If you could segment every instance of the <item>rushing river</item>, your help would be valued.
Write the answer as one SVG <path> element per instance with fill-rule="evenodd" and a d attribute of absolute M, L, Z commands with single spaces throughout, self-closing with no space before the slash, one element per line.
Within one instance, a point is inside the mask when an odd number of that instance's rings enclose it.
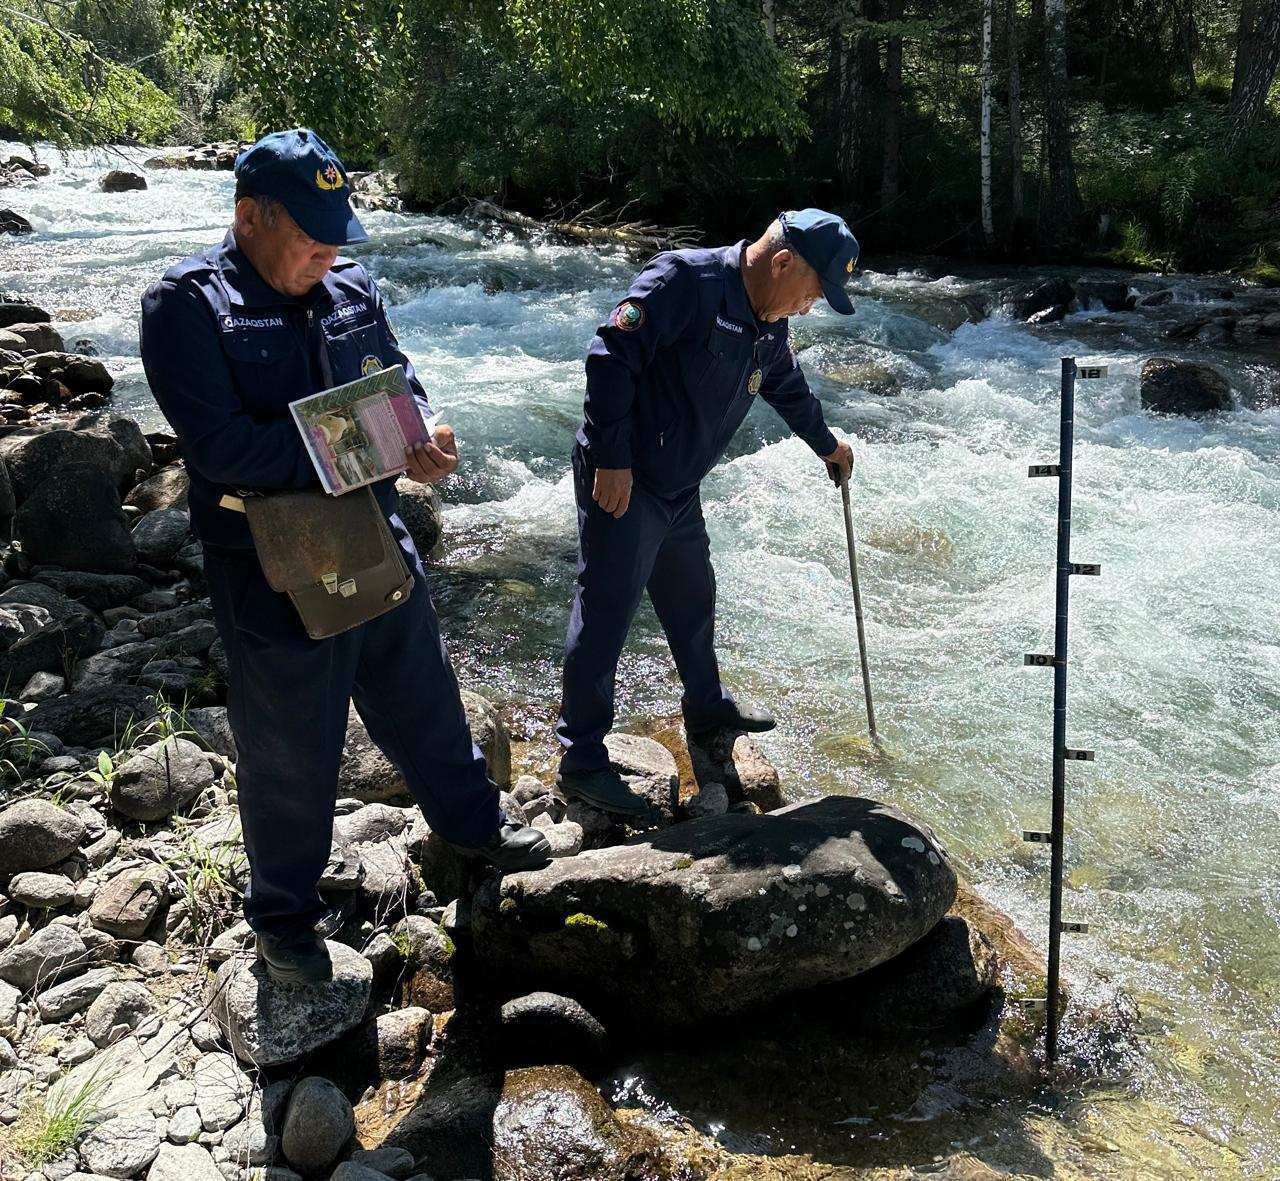
<path fill-rule="evenodd" d="M 702 491 L 720 587 L 719 652 L 731 687 L 777 711 L 780 727 L 762 741 L 794 795 L 855 791 L 895 801 L 928 818 L 981 891 L 1044 941 L 1048 860 L 1018 835 L 1048 822 L 1051 676 L 1022 666 L 1022 653 L 1051 647 L 1056 482 L 1026 479 L 1027 463 L 1056 460 L 1059 357 L 1109 364 L 1111 377 L 1078 387 L 1073 556 L 1103 563 L 1103 578 L 1073 581 L 1070 743 L 1096 748 L 1098 762 L 1069 770 L 1067 913 L 1093 926 L 1064 944 L 1068 973 L 1116 982 L 1140 1003 L 1141 1057 L 1123 1083 L 1087 1087 L 1058 1110 L 987 1113 L 972 1151 L 1012 1171 L 1034 1171 L 1013 1145 L 1030 1135 L 1068 1177 L 1271 1177 L 1280 1173 L 1280 862 L 1280 360 L 1231 349 L 1167 349 L 1158 333 L 1191 302 L 1211 308 L 1214 283 L 1174 276 L 1178 305 L 1129 313 L 1083 312 L 1041 329 L 997 317 L 952 328 L 961 297 L 995 289 L 995 275 L 934 278 L 864 257 L 855 316 L 843 320 L 823 308 L 792 325 L 798 349 L 832 424 L 856 449 L 854 501 L 877 715 L 894 757 L 869 759 L 839 500 L 816 458 L 759 404 Z M 437 596 L 463 679 L 524 702 L 531 734 L 545 738 L 555 699 L 576 540 L 568 454 L 582 399 L 583 348 L 637 266 L 621 254 L 523 242 L 440 217 L 363 214 L 373 241 L 353 250 L 382 284 L 401 343 L 459 436 L 464 463 L 450 484 Z M 95 182 L 121 155 L 44 152 L 54 175 L 0 197 L 37 227 L 32 238 L 0 237 L 0 288 L 46 306 L 67 341 L 90 340 L 115 375 L 117 408 L 160 426 L 137 356 L 138 295 L 170 262 L 221 237 L 232 211 L 229 173 L 151 171 L 148 191 L 104 195 Z M 1243 408 L 1212 420 L 1154 419 L 1139 408 L 1138 370 L 1153 353 L 1209 360 L 1228 376 Z M 622 720 L 672 713 L 679 691 L 655 617 L 644 609 L 620 671 Z M 898 377 L 902 393 L 872 396 L 852 384 L 870 363 Z"/>

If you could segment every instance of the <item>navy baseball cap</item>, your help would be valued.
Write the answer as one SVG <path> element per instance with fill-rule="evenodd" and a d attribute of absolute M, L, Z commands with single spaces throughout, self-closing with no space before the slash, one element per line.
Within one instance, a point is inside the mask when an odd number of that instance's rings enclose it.
<path fill-rule="evenodd" d="M 859 244 L 843 219 L 834 214 L 813 207 L 801 210 L 781 213 L 778 219 L 783 229 L 785 240 L 818 274 L 826 301 L 837 312 L 844 315 L 852 314 L 854 307 L 844 287 L 854 273 L 860 250 Z"/>
<path fill-rule="evenodd" d="M 319 135 L 305 127 L 267 134 L 238 156 L 234 175 L 248 193 L 279 200 L 301 229 L 316 241 L 329 245 L 343 245 L 367 240 L 368 236 L 352 210 L 349 201 L 351 190 L 346 172 L 337 156 Z"/>

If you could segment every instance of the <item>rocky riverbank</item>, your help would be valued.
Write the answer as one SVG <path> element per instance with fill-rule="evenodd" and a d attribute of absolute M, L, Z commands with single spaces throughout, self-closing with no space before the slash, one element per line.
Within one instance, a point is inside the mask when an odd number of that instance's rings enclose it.
<path fill-rule="evenodd" d="M 237 906 L 247 873 L 236 812 L 235 752 L 225 716 L 225 667 L 185 509 L 186 482 L 171 437 L 108 413 L 14 425 L 0 440 L 0 504 L 12 532 L 0 581 L 4 805 L 0 812 L 0 1171 L 6 1179 L 177 1179 L 331 1177 L 338 1181 L 396 1178 L 799 1178 L 912 1175 L 901 1168 L 830 1167 L 804 1153 L 776 1159 L 727 1149 L 695 1124 L 638 1109 L 616 1069 L 641 1047 L 657 1047 L 672 1078 L 732 1108 L 754 1099 L 758 1082 L 739 1074 L 748 1060 L 808 1106 L 865 1101 L 869 1082 L 909 1111 L 962 1081 L 969 1094 L 1026 1096 L 1036 1087 L 1035 1020 L 1016 1002 L 1039 988 L 1037 957 L 1009 924 L 963 886 L 935 834 L 917 818 L 870 800 L 834 796 L 787 805 L 777 772 L 747 735 L 688 750 L 673 724 L 609 739 L 615 764 L 652 803 L 650 819 L 636 831 L 562 798 L 526 768 L 546 760 L 513 738 L 501 704 L 468 692 L 467 711 L 511 814 L 545 829 L 556 858 L 546 870 L 500 878 L 475 873 L 432 834 L 353 712 L 324 889 L 336 978 L 326 988 L 278 988 L 257 968 Z M 84 361 L 44 347 L 48 323 L 26 307 L 8 328 L 23 349 L 18 376 L 62 382 Z M 405 517 L 424 553 L 437 544 L 441 521 L 433 493 L 408 485 Z M 701 1079 L 679 1055 L 701 1044 L 723 1074 Z M 1124 1040 L 1125 1013 L 1119 1008 L 1103 1024 L 1107 1040 Z"/>

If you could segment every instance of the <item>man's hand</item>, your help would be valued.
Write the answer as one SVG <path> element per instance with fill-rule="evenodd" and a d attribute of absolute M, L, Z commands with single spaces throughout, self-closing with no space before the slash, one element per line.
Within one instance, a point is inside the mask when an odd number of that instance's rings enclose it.
<path fill-rule="evenodd" d="M 436 424 L 431 440 L 425 443 L 418 443 L 406 449 L 407 476 L 414 481 L 431 484 L 438 483 L 456 470 L 459 460 L 454 432 L 450 426 L 443 424 Z"/>
<path fill-rule="evenodd" d="M 833 482 L 839 485 L 850 477 L 853 465 L 853 453 L 850 445 L 846 442 L 840 442 L 835 451 L 828 455 L 822 457 L 827 466 L 828 473 Z"/>
<path fill-rule="evenodd" d="M 592 492 L 593 498 L 604 510 L 617 518 L 621 518 L 627 510 L 631 496 L 633 478 L 631 469 L 605 469 L 601 468 L 596 470 Z"/>

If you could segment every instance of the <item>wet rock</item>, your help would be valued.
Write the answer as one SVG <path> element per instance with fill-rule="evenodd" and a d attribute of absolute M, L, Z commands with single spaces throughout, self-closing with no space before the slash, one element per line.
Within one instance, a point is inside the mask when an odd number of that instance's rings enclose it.
<path fill-rule="evenodd" d="M 777 770 L 763 753 L 754 739 L 749 734 L 721 731 L 704 743 L 688 740 L 687 745 L 694 778 L 701 787 L 716 782 L 724 787 L 731 805 L 746 801 L 766 812 L 780 808 L 783 803 L 780 781 Z"/>
<path fill-rule="evenodd" d="M 503 1005 L 500 1014 L 499 1051 L 503 1066 L 510 1067 L 563 1063 L 591 1068 L 602 1059 L 607 1045 L 607 1034 L 603 1025 L 575 1000 L 549 992 L 535 992 L 512 1000 Z"/>
<path fill-rule="evenodd" d="M 48 731 L 70 746 L 92 747 L 101 739 L 113 739 L 123 734 L 130 722 L 141 723 L 154 714 L 155 704 L 151 692 L 139 686 L 113 685 L 70 694 L 38 705 L 24 719 L 31 730 Z"/>
<path fill-rule="evenodd" d="M 89 917 L 94 926 L 120 938 L 128 940 L 140 940 L 167 899 L 168 873 L 162 866 L 151 865 L 129 868 L 116 875 L 97 893 L 89 910 Z"/>
<path fill-rule="evenodd" d="M 14 535 L 26 558 L 34 565 L 49 564 L 75 570 L 128 571 L 135 565 L 136 557 L 115 484 L 107 473 L 83 463 L 69 463 L 50 474 L 18 508 L 14 521 Z"/>
<path fill-rule="evenodd" d="M 24 942 L 12 946 L 0 953 L 0 979 L 24 991 L 52 984 L 63 978 L 81 973 L 89 966 L 89 952 L 84 942 L 73 928 L 61 924 L 43 927 Z"/>
<path fill-rule="evenodd" d="M 160 1149 L 161 1141 L 155 1118 L 148 1115 L 129 1115 L 110 1119 L 94 1127 L 80 1144 L 80 1155 L 88 1171 L 101 1176 L 125 1179 L 140 1174 L 156 1157 Z"/>
<path fill-rule="evenodd" d="M 7 890 L 11 901 L 34 909 L 52 910 L 70 906 L 75 897 L 75 885 L 63 875 L 38 872 L 25 872 L 16 875 L 10 880 Z"/>
<path fill-rule="evenodd" d="M 146 1176 L 146 1181 L 227 1181 L 206 1148 L 198 1144 L 175 1145 L 167 1143 L 160 1148 Z"/>
<path fill-rule="evenodd" d="M 409 1003 L 425 1007 L 435 1012 L 446 1012 L 454 1007 L 452 980 L 453 961 L 456 951 L 454 943 L 438 922 L 421 915 L 408 915 L 394 926 L 393 934 L 399 946 L 404 949 L 404 969 L 408 981 L 405 991 L 405 999 Z"/>
<path fill-rule="evenodd" d="M 442 505 L 439 493 L 433 486 L 418 483 L 403 477 L 397 481 L 398 513 L 418 552 L 425 560 L 440 541 L 443 531 Z"/>
<path fill-rule="evenodd" d="M 510 1071 L 505 1076 L 463 1077 L 450 1087 L 426 1092 L 390 1135 L 383 1147 L 399 1147 L 428 1162 L 434 1173 L 447 1177 L 485 1177 L 497 1181 L 523 1181 L 527 1178 L 646 1178 L 677 1175 L 649 1132 L 622 1124 L 597 1091 L 573 1069 L 564 1065 Z"/>
<path fill-rule="evenodd" d="M 45 869 L 64 860 L 73 853 L 85 836 L 85 823 L 73 813 L 42 799 L 28 799 L 17 802 L 0 812 L 0 879 L 25 871 Z"/>
<path fill-rule="evenodd" d="M 186 509 L 190 483 L 183 464 L 175 464 L 163 468 L 136 485 L 125 497 L 124 504 L 141 510 L 145 513 L 163 509 Z"/>
<path fill-rule="evenodd" d="M 60 1022 L 88 1007 L 107 985 L 116 981 L 115 969 L 105 967 L 91 970 L 79 976 L 55 985 L 41 992 L 36 998 L 37 1009 L 43 1021 L 47 1023 Z"/>
<path fill-rule="evenodd" d="M 303 1174 L 316 1172 L 332 1165 L 354 1132 L 355 1125 L 352 1105 L 337 1087 L 327 1079 L 313 1076 L 300 1080 L 290 1096 L 284 1117 L 281 1145 L 286 1160 Z"/>
<path fill-rule="evenodd" d="M 1066 304 L 1061 304 L 1032 313 L 1026 318 L 1025 323 L 1035 325 L 1058 322 L 1064 319 L 1071 309 Z"/>
<path fill-rule="evenodd" d="M 104 365 L 98 360 L 73 353 L 58 351 L 48 351 L 25 357 L 23 364 L 24 373 L 43 378 L 53 378 L 65 385 L 72 394 L 108 394 L 114 384 L 114 380 Z"/>
<path fill-rule="evenodd" d="M 473 899 L 472 918 L 475 950 L 480 963 L 509 989 L 524 987 L 565 992 L 602 1014 L 619 1014 L 644 1026 L 677 1026 L 738 1012 L 793 991 L 852 977 L 898 955 L 933 928 L 952 904 L 956 877 L 931 831 L 891 806 L 851 797 L 829 797 L 762 815 L 739 813 L 684 823 L 644 838 L 551 863 L 547 868 L 484 881 Z"/>
<path fill-rule="evenodd" d="M 5 329 L 14 324 L 33 323 L 47 323 L 51 321 L 51 316 L 47 311 L 35 305 L 19 301 L 0 301 L 0 329 Z"/>
<path fill-rule="evenodd" d="M 367 960 L 343 944 L 327 942 L 333 965 L 333 979 L 325 984 L 311 986 L 274 984 L 259 961 L 228 960 L 219 970 L 211 991 L 214 1017 L 239 1059 L 264 1068 L 296 1061 L 355 1027 L 363 1019 L 371 991 L 372 969 Z"/>
<path fill-rule="evenodd" d="M 1076 299 L 1076 292 L 1071 283 L 1064 278 L 1058 277 L 1043 282 L 1021 295 L 1013 298 L 1012 305 L 1016 318 L 1025 321 L 1037 313 L 1059 307 L 1068 309 L 1074 306 Z"/>
<path fill-rule="evenodd" d="M 1076 287 L 1079 303 L 1082 308 L 1089 309 L 1100 305 L 1109 311 L 1115 312 L 1133 309 L 1137 301 L 1137 295 L 1129 286 L 1127 282 L 1120 280 L 1081 280 Z"/>
<path fill-rule="evenodd" d="M 118 769 L 111 782 L 109 796 L 112 807 L 124 815 L 136 820 L 149 821 L 161 820 L 188 806 L 212 785 L 214 777 L 208 759 L 195 744 L 184 738 L 174 737 L 148 746 L 131 757 Z"/>
<path fill-rule="evenodd" d="M 135 190 L 146 190 L 147 182 L 143 176 L 134 172 L 116 169 L 108 171 L 100 178 L 99 187 L 103 192 L 114 193 Z"/>
<path fill-rule="evenodd" d="M 177 509 L 158 509 L 143 516 L 134 527 L 132 535 L 136 551 L 141 560 L 163 567 L 173 559 L 189 538 L 190 526 L 188 513 Z"/>
<path fill-rule="evenodd" d="M 351 174 L 349 178 L 352 185 L 351 203 L 355 208 L 376 211 L 401 212 L 402 203 L 398 190 L 398 176 L 387 170 L 377 170 L 372 172 Z"/>
<path fill-rule="evenodd" d="M 205 170 L 233 170 L 238 154 L 250 145 L 246 142 L 221 141 L 179 148 L 144 161 L 144 167 L 160 169 Z"/>
<path fill-rule="evenodd" d="M 85 1032 L 97 1046 L 104 1047 L 119 1041 L 155 1012 L 156 1003 L 146 986 L 134 981 L 115 981 L 105 986 L 89 1007 L 85 1020 Z"/>
<path fill-rule="evenodd" d="M 33 228 L 30 222 L 25 218 L 11 209 L 0 208 L 0 234 L 10 234 L 19 235 L 33 232 Z"/>
<path fill-rule="evenodd" d="M 901 955 L 846 984 L 833 986 L 815 995 L 815 1004 L 834 1005 L 845 1011 L 858 1013 L 869 1027 L 881 1030 L 943 1028 L 994 990 L 1001 962 L 989 938 L 958 915 L 948 915 L 927 935 Z"/>
<path fill-rule="evenodd" d="M 1151 357 L 1144 363 L 1141 373 L 1141 400 L 1144 408 L 1159 413 L 1195 416 L 1232 409 L 1232 400 L 1229 384 L 1224 376 L 1210 365 L 1176 360 L 1164 357 Z"/>
<path fill-rule="evenodd" d="M 1146 307 L 1162 306 L 1172 303 L 1174 298 L 1174 291 L 1168 287 L 1143 294 L 1137 301 L 1137 306 Z"/>

